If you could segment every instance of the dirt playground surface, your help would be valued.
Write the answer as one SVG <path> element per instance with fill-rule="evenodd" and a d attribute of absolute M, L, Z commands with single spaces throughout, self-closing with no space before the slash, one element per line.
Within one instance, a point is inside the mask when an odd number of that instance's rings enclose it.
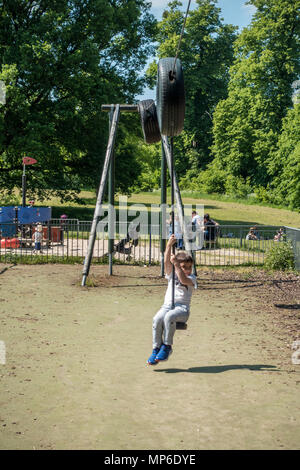
<path fill-rule="evenodd" d="M 291 274 L 270 275 L 258 270 L 247 268 L 236 270 L 198 269 L 198 289 L 193 295 L 191 313 L 187 331 L 176 331 L 173 353 L 169 360 L 154 367 L 146 367 L 146 361 L 151 352 L 152 318 L 162 303 L 166 285 L 158 267 L 114 266 L 114 277 L 109 278 L 107 266 L 92 267 L 89 287 L 80 287 L 82 266 L 48 265 L 31 266 L 2 264 L 0 270 L 0 341 L 6 352 L 5 360 L 0 366 L 0 449 L 103 449 L 138 450 L 173 449 L 177 450 L 218 449 L 299 449 L 300 435 L 299 393 L 300 387 L 300 366 L 291 363 L 291 343 L 299 337 L 299 316 L 300 312 L 299 277 Z"/>

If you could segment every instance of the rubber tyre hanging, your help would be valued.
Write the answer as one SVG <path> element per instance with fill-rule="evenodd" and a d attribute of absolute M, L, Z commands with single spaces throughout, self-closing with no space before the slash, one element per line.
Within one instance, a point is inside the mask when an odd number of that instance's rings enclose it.
<path fill-rule="evenodd" d="M 156 96 L 158 121 L 161 134 L 167 136 L 172 137 L 180 134 L 183 129 L 185 113 L 185 102 L 184 79 L 181 63 L 179 59 L 176 60 L 174 75 L 173 73 L 175 58 L 164 58 L 159 60 L 157 75 L 157 85 Z"/>
<path fill-rule="evenodd" d="M 141 119 L 142 128 L 145 142 L 148 144 L 156 143 L 161 141 L 161 136 L 159 127 L 158 122 L 156 107 L 154 100 L 149 99 L 149 100 L 140 101 L 138 104 L 139 111 Z"/>

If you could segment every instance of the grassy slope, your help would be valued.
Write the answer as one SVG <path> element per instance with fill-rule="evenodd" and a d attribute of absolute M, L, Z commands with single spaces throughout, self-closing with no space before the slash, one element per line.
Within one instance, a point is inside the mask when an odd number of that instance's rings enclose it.
<path fill-rule="evenodd" d="M 189 197 L 183 197 L 183 204 L 204 204 L 204 211 L 209 213 L 212 218 L 216 220 L 221 224 L 272 225 L 285 225 L 300 228 L 300 214 L 296 212 L 285 209 L 255 205 L 244 204 L 237 202 L 229 202 L 220 200 L 208 199 L 197 199 Z M 93 216 L 96 199 L 94 192 L 83 191 L 80 195 L 83 204 L 67 203 L 61 204 L 57 198 L 50 199 L 49 201 L 45 201 L 40 205 L 52 207 L 52 217 L 58 217 L 65 212 L 69 218 L 78 218 L 81 220 L 90 220 Z M 137 204 L 144 204 L 149 209 L 152 204 L 160 204 L 160 191 L 150 193 L 140 193 L 132 195 L 128 200 L 128 205 Z M 116 198 L 116 205 L 118 205 L 118 195 Z M 36 200 L 36 205 L 39 205 L 38 200 Z"/>
<path fill-rule="evenodd" d="M 300 214 L 289 210 L 255 205 L 242 204 L 237 202 L 228 202 L 209 199 L 197 199 L 189 197 L 183 197 L 183 204 L 204 204 L 204 211 L 209 213 L 210 216 L 221 224 L 243 224 L 284 225 L 300 228 Z M 157 193 L 140 193 L 132 196 L 129 200 L 130 203 L 155 203 L 159 204 L 160 200 L 160 195 L 158 191 Z"/>

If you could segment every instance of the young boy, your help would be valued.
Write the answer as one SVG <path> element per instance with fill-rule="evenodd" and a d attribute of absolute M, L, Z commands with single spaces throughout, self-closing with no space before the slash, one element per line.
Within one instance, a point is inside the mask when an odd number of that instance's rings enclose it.
<path fill-rule="evenodd" d="M 148 365 L 156 365 L 158 362 L 167 360 L 172 351 L 173 338 L 176 330 L 176 322 L 186 322 L 189 316 L 189 308 L 193 289 L 197 288 L 196 276 L 192 272 L 193 260 L 191 256 L 184 252 L 179 253 L 176 255 L 172 255 L 172 246 L 176 243 L 176 239 L 175 235 L 171 235 L 166 247 L 164 262 L 165 261 L 166 278 L 168 279 L 168 285 L 163 305 L 153 318 L 153 350 L 151 355 L 147 361 Z M 175 268 L 175 288 L 174 301 L 175 305 L 172 310 L 172 268 L 173 264 Z"/>
<path fill-rule="evenodd" d="M 34 240 L 35 244 L 33 252 L 34 254 L 38 252 L 38 253 L 42 253 L 41 249 L 41 245 L 43 238 L 43 229 L 41 224 L 39 223 L 38 223 L 35 231 L 32 238 Z"/>

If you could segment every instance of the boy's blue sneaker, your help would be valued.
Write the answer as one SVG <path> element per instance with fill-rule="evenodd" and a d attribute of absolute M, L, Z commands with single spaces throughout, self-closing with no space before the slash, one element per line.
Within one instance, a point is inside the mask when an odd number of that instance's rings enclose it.
<path fill-rule="evenodd" d="M 166 361 L 172 353 L 172 349 L 171 345 L 167 345 L 163 344 L 160 349 L 158 355 L 157 353 L 156 360 L 157 362 L 162 361 Z"/>
<path fill-rule="evenodd" d="M 147 364 L 150 365 L 155 365 L 159 362 L 156 359 L 156 357 L 158 354 L 160 350 L 160 348 L 154 348 L 151 355 L 147 361 Z"/>

